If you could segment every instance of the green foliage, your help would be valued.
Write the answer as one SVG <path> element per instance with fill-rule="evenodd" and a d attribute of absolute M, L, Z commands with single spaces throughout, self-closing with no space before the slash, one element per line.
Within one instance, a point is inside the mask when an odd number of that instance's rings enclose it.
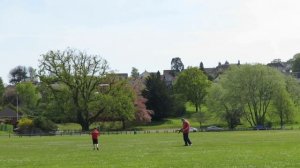
<path fill-rule="evenodd" d="M 131 76 L 132 78 L 137 79 L 139 77 L 139 73 L 137 68 L 133 67 L 132 66 Z"/>
<path fill-rule="evenodd" d="M 81 130 L 81 125 L 77 123 L 63 123 L 61 124 L 56 124 L 58 128 L 58 130 Z"/>
<path fill-rule="evenodd" d="M 66 122 L 75 122 L 76 118 L 75 107 L 71 97 L 72 97 L 72 95 L 68 88 L 66 87 L 62 84 L 51 84 L 49 85 L 45 83 L 41 83 L 38 88 L 39 91 L 41 95 L 41 99 L 39 100 L 39 104 L 38 109 L 41 115 L 46 117 L 51 120 L 57 123 Z"/>
<path fill-rule="evenodd" d="M 58 128 L 55 123 L 48 119 L 44 117 L 38 117 L 34 119 L 33 122 L 34 127 L 38 128 L 44 131 L 52 131 L 57 129 Z"/>
<path fill-rule="evenodd" d="M 208 108 L 210 113 L 214 113 L 218 117 L 223 120 L 227 122 L 228 127 L 231 129 L 235 128 L 239 123 L 240 125 L 240 119 L 242 116 L 243 111 L 242 110 L 242 105 L 235 99 L 237 99 L 237 95 L 233 95 L 232 93 L 228 92 L 224 89 L 222 87 L 220 84 L 214 83 L 211 88 L 210 87 L 208 91 L 208 95 L 206 98 L 206 104 Z"/>
<path fill-rule="evenodd" d="M 134 106 L 135 95 L 133 89 L 131 88 L 126 80 L 121 80 L 117 82 L 112 84 L 111 83 L 110 89 L 107 95 L 105 95 L 106 104 L 102 106 L 104 106 L 105 107 L 105 111 L 104 115 L 112 121 L 122 121 L 123 123 L 123 128 L 124 130 L 126 126 L 125 123 L 127 121 L 132 121 L 135 117 L 135 110 L 136 110 Z"/>
<path fill-rule="evenodd" d="M 295 55 L 294 55 L 292 63 L 292 71 L 294 72 L 298 72 L 299 74 L 300 70 L 300 53 L 299 53 Z"/>
<path fill-rule="evenodd" d="M 97 100 L 93 100 L 94 95 L 102 82 L 108 68 L 107 61 L 103 59 L 97 55 L 89 55 L 83 52 L 78 51 L 70 49 L 66 49 L 65 51 L 50 51 L 42 56 L 39 67 L 40 67 L 39 76 L 40 74 L 40 80 L 48 86 L 53 94 L 56 92 L 65 93 L 66 90 L 69 93 L 67 98 L 61 99 L 58 101 L 67 102 L 72 102 L 73 106 L 71 106 L 71 109 L 74 110 L 73 117 L 76 117 L 77 122 L 81 125 L 83 130 L 89 130 L 89 125 L 93 123 L 97 118 L 100 114 L 104 112 L 104 108 L 100 107 L 94 111 L 89 111 L 88 107 L 91 102 Z M 54 88 L 56 84 L 58 88 Z"/>
<path fill-rule="evenodd" d="M 231 67 L 225 74 L 220 77 L 220 81 L 211 89 L 208 99 L 208 105 L 213 109 L 224 114 L 228 111 L 235 112 L 238 114 L 232 113 L 234 117 L 243 112 L 243 116 L 248 121 L 251 126 L 260 125 L 265 125 L 267 122 L 267 116 L 271 115 L 271 106 L 276 107 L 278 112 L 286 111 L 285 118 L 291 110 L 290 108 L 291 103 L 290 96 L 286 88 L 293 87 L 287 85 L 286 79 L 282 73 L 275 69 L 262 65 L 256 64 L 258 65 L 243 65 Z M 294 82 L 290 81 L 288 82 L 292 83 Z"/>
<path fill-rule="evenodd" d="M 286 76 L 285 79 L 286 86 L 286 90 L 288 93 L 290 97 L 293 101 L 293 104 L 297 105 L 295 106 L 300 106 L 300 86 L 298 80 L 291 76 Z"/>
<path fill-rule="evenodd" d="M 24 108 L 24 111 L 27 111 L 27 115 L 38 115 L 34 113 L 35 108 L 36 110 L 38 99 L 39 101 L 40 95 L 35 85 L 34 85 L 30 82 L 21 82 L 16 85 L 18 100 L 18 105 L 23 108 Z"/>
<path fill-rule="evenodd" d="M 200 112 L 194 113 L 193 116 L 194 119 L 199 122 L 200 128 L 204 125 L 202 124 L 206 122 L 210 119 L 211 116 L 210 113 L 205 112 L 201 111 Z"/>
<path fill-rule="evenodd" d="M 13 132 L 13 125 L 9 124 L 5 124 L 1 123 L 0 126 L 0 136 L 2 131 L 2 133 L 9 133 Z"/>
<path fill-rule="evenodd" d="M 171 93 L 171 113 L 167 116 L 170 117 L 178 117 L 183 115 L 187 112 L 186 111 L 185 105 L 186 101 L 183 95 L 174 93 Z"/>
<path fill-rule="evenodd" d="M 0 108 L 3 104 L 3 101 L 5 89 L 2 78 L 0 76 Z"/>
<path fill-rule="evenodd" d="M 291 98 L 290 99 L 290 95 L 284 90 L 280 91 L 279 91 L 278 95 L 274 98 L 274 105 L 278 111 L 280 118 L 283 118 L 283 116 L 287 119 L 292 118 L 292 112 L 294 108 L 295 108 Z"/>
<path fill-rule="evenodd" d="M 23 128 L 32 128 L 34 126 L 33 121 L 32 119 L 26 118 L 24 117 L 20 119 L 18 125 L 18 127 Z"/>
<path fill-rule="evenodd" d="M 147 109 L 153 110 L 154 113 L 152 119 L 155 120 L 160 120 L 164 118 L 166 118 L 175 114 L 178 109 L 174 109 L 174 108 L 178 108 L 178 106 L 173 106 L 176 102 L 174 101 L 178 98 L 174 95 L 174 97 L 171 96 L 171 92 L 167 87 L 163 80 L 161 80 L 159 71 L 157 74 L 151 74 L 146 80 L 145 84 L 146 88 L 142 91 L 142 95 L 148 100 L 146 103 Z"/>
<path fill-rule="evenodd" d="M 207 89 L 210 85 L 210 82 L 207 77 L 202 71 L 195 67 L 188 67 L 186 70 L 180 73 L 174 87 L 176 91 L 177 92 L 185 96 L 187 100 L 194 104 L 196 108 L 196 112 L 198 112 L 198 110 L 204 102 L 204 99 L 207 93 Z"/>
<path fill-rule="evenodd" d="M 41 130 L 46 132 L 56 130 L 57 128 L 56 124 L 54 123 L 50 120 L 44 117 L 37 117 L 33 119 L 23 117 L 23 118 L 20 119 L 18 124 L 19 132 L 24 133 L 33 130 Z"/>
<path fill-rule="evenodd" d="M 157 120 L 167 117 L 167 111 L 168 113 L 170 106 L 166 103 L 169 103 L 170 98 L 168 93 L 167 88 L 163 82 L 160 78 L 160 74 L 159 71 L 156 75 L 152 74 L 146 79 L 145 84 L 145 88 L 142 92 L 143 97 L 144 97 L 149 100 L 146 103 L 147 108 L 154 111 L 154 114 L 152 119 Z"/>

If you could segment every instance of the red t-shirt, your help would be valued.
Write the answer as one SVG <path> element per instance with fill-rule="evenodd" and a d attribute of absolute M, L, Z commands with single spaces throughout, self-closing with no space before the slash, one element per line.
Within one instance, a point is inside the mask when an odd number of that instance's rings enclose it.
<path fill-rule="evenodd" d="M 183 124 L 183 129 L 182 127 L 183 133 L 189 133 L 190 125 L 188 121 L 184 121 Z"/>
<path fill-rule="evenodd" d="M 92 139 L 97 139 L 100 134 L 101 133 L 97 130 L 93 130 L 91 134 L 92 135 Z"/>

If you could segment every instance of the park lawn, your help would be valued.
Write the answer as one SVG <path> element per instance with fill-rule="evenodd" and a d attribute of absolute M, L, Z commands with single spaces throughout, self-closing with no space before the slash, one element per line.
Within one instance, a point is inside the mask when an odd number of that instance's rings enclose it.
<path fill-rule="evenodd" d="M 199 132 L 189 134 L 194 146 L 187 147 L 183 146 L 182 135 L 175 133 L 167 133 L 102 135 L 100 138 L 101 146 L 99 151 L 93 151 L 89 135 L 63 136 L 37 137 L 16 137 L 0 136 L 0 163 L 1 167 L 10 168 L 16 167 L 29 168 L 39 168 L 43 167 L 52 168 L 95 168 L 99 167 L 108 168 L 122 168 L 127 167 L 131 168 L 158 167 L 190 167 L 201 168 L 205 167 L 220 168 L 228 168 L 239 167 L 252 168 L 256 167 L 260 168 L 265 167 L 271 168 L 296 167 L 300 167 L 300 145 L 299 141 L 300 137 L 300 130 L 293 130 L 291 131 L 254 131 L 232 132 Z"/>

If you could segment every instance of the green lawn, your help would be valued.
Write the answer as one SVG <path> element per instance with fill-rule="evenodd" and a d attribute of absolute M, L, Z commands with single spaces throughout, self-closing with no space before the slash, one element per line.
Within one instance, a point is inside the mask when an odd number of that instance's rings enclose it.
<path fill-rule="evenodd" d="M 207 132 L 191 133 L 190 137 L 193 142 L 193 146 L 189 147 L 183 146 L 182 135 L 175 133 L 144 134 L 114 135 L 103 135 L 100 137 L 101 145 L 100 151 L 93 151 L 89 135 L 75 136 L 27 137 L 16 137 L 0 136 L 0 167 L 11 168 L 19 167 L 26 168 L 39 168 L 43 167 L 52 168 L 60 168 L 64 167 L 69 168 L 100 168 L 122 168 L 126 167 L 131 168 L 157 167 L 161 168 L 170 167 L 188 168 L 192 167 L 199 168 L 207 167 L 224 168 L 235 168 L 239 167 L 252 168 L 260 168 L 265 167 L 272 168 L 295 167 L 300 167 L 300 130 L 293 130 L 291 131 L 255 131 L 233 132 Z"/>

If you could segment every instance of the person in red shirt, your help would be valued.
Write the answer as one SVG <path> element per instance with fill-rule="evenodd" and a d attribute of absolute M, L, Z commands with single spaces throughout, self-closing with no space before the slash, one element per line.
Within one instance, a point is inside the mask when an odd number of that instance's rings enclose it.
<path fill-rule="evenodd" d="M 94 128 L 92 132 L 91 133 L 92 139 L 94 150 L 97 148 L 97 150 L 99 150 L 98 143 L 98 138 L 100 134 L 100 132 L 96 129 L 98 128 Z"/>
<path fill-rule="evenodd" d="M 184 139 L 185 146 L 191 146 L 192 144 L 192 143 L 189 138 L 189 135 L 190 125 L 189 121 L 183 118 L 181 119 L 183 124 L 182 125 L 183 141 Z"/>

